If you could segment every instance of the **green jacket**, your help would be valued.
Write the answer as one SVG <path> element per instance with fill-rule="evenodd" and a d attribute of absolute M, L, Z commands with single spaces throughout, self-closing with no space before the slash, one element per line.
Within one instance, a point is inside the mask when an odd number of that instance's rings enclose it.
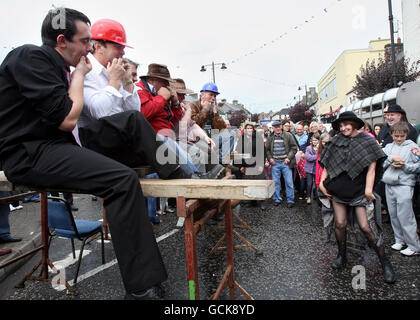
<path fill-rule="evenodd" d="M 284 142 L 287 155 L 287 157 L 290 161 L 289 166 L 289 168 L 293 168 L 296 164 L 296 160 L 295 156 L 298 150 L 298 146 L 292 134 L 288 132 L 283 131 L 278 135 L 282 138 Z M 277 135 L 273 133 L 267 140 L 266 146 L 267 150 L 267 159 L 269 160 L 273 159 L 274 137 Z"/>

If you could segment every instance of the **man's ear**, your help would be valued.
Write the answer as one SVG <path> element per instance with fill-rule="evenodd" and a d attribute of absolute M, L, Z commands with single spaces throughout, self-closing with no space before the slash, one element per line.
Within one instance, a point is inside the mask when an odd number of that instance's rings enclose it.
<path fill-rule="evenodd" d="M 66 41 L 67 42 L 68 41 L 63 34 L 61 34 L 57 36 L 57 47 L 61 48 L 65 48 L 67 45 Z"/>
<path fill-rule="evenodd" d="M 93 47 L 95 53 L 99 51 L 101 48 L 105 47 L 105 45 L 99 41 L 93 41 L 92 47 Z"/>

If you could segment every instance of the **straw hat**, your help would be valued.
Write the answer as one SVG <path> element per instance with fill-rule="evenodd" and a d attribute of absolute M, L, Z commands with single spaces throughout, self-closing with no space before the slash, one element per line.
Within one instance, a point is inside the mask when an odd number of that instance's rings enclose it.
<path fill-rule="evenodd" d="M 176 80 L 170 84 L 170 88 L 174 89 L 177 93 L 184 94 L 192 94 L 195 92 L 191 90 L 186 88 L 186 86 L 184 80 L 178 78 L 173 80 Z"/>

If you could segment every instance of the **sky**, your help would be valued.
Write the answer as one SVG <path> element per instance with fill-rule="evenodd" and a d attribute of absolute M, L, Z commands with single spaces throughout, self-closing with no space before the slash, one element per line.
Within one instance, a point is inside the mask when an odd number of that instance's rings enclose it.
<path fill-rule="evenodd" d="M 253 113 L 276 111 L 295 103 L 295 97 L 304 95 L 304 89 L 299 92 L 298 87 L 317 87 L 317 83 L 344 50 L 368 48 L 370 40 L 390 38 L 388 0 L 296 0 L 292 1 L 276 0 L 214 0 L 210 2 L 199 0 L 122 1 L 108 0 L 94 1 L 80 0 L 65 1 L 45 0 L 0 0 L 0 10 L 2 17 L 0 24 L 0 62 L 12 48 L 28 43 L 41 45 L 40 31 L 42 22 L 49 9 L 64 6 L 78 10 L 87 15 L 92 23 L 101 18 L 114 19 L 121 23 L 126 31 L 128 44 L 134 48 L 125 50 L 126 57 L 139 63 L 138 75 L 146 75 L 149 63 L 167 64 L 172 78 L 183 78 L 188 88 L 198 92 L 205 83 L 214 80 L 211 63 L 215 62 L 215 80 L 220 92 L 218 100 L 225 99 L 229 102 L 237 100 Z M 403 39 L 401 20 L 401 0 L 392 0 L 395 25 L 400 29 L 398 36 Z M 220 70 L 221 63 L 226 63 L 227 70 Z M 200 72 L 201 65 L 208 65 L 205 72 Z"/>

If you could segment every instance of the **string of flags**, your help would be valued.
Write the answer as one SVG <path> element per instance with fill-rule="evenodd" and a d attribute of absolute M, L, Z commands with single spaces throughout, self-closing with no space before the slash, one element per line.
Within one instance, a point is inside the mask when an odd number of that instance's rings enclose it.
<path fill-rule="evenodd" d="M 266 42 L 262 44 L 258 47 L 253 50 L 246 53 L 241 56 L 231 60 L 230 61 L 231 64 L 237 63 L 240 60 L 244 58 L 254 54 L 268 46 L 269 46 L 283 39 L 287 36 L 292 32 L 301 29 L 309 23 L 310 23 L 318 17 L 319 16 L 313 15 L 312 16 L 304 20 L 304 22 L 297 24 L 294 25 L 286 31 L 270 41 Z M 328 7 L 324 7 L 321 12 L 320 14 L 324 15 L 328 13 L 332 7 L 333 7 L 337 4 L 342 2 L 342 0 L 335 0 L 330 3 Z"/>
<path fill-rule="evenodd" d="M 242 77 L 246 77 L 261 81 L 274 85 L 282 86 L 284 87 L 297 88 L 299 85 L 281 82 L 270 80 L 247 74 L 240 73 L 231 71 L 232 70 L 225 70 L 223 71 L 229 73 Z"/>

